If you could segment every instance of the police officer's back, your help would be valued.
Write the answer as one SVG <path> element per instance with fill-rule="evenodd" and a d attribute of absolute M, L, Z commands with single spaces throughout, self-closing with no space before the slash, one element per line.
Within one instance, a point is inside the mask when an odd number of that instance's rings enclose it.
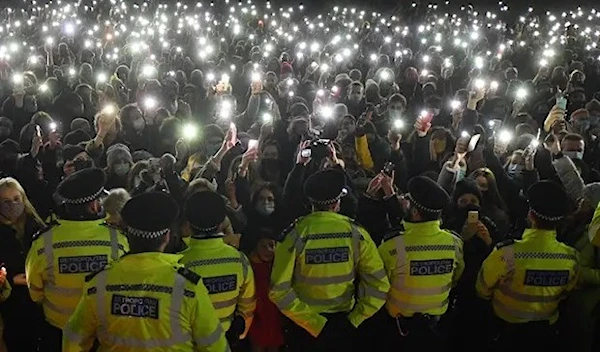
<path fill-rule="evenodd" d="M 291 328 L 294 340 L 289 344 L 293 350 L 304 351 L 347 350 L 352 348 L 352 332 L 364 321 L 377 312 L 384 303 L 389 287 L 388 281 L 375 245 L 368 233 L 348 218 L 335 212 L 339 210 L 340 200 L 346 193 L 344 175 L 335 170 L 325 170 L 312 175 L 305 183 L 305 193 L 313 206 L 313 212 L 298 221 L 287 230 L 277 248 L 272 272 L 270 298 L 294 324 Z M 360 283 L 357 291 L 354 283 L 356 278 Z"/>
<path fill-rule="evenodd" d="M 382 340 L 386 342 L 384 348 L 389 350 L 410 349 L 437 350 L 445 344 L 440 327 L 441 316 L 448 310 L 450 291 L 460 277 L 464 268 L 462 252 L 463 241 L 453 233 L 440 229 L 440 214 L 449 201 L 449 197 L 445 191 L 431 179 L 424 177 L 415 177 L 409 182 L 406 215 L 404 224 L 405 232 L 392 234 L 379 248 L 391 285 L 386 305 L 387 312 L 392 319 L 388 319 L 384 322 L 386 334 Z"/>
<path fill-rule="evenodd" d="M 521 240 L 510 240 L 499 243 L 483 264 L 480 270 L 476 287 L 478 292 L 483 298 L 491 299 L 494 312 L 499 319 L 497 349 L 516 351 L 554 351 L 556 346 L 556 323 L 559 317 L 558 304 L 576 284 L 579 270 L 578 257 L 576 250 L 556 240 L 556 227 L 567 213 L 568 198 L 564 190 L 559 186 L 549 181 L 543 181 L 532 185 L 528 192 L 530 208 L 529 217 L 532 228 L 526 229 Z"/>
<path fill-rule="evenodd" d="M 183 258 L 180 262 L 190 270 L 201 276 L 204 284 L 208 290 L 212 302 L 229 340 L 233 344 L 241 337 L 243 338 L 250 327 L 256 304 L 253 274 L 249 261 L 245 255 L 223 241 L 222 225 L 226 216 L 226 206 L 224 200 L 219 194 L 209 191 L 203 191 L 192 194 L 186 201 L 184 214 L 187 222 L 193 234 L 190 240 L 188 249 L 183 252 Z"/>
<path fill-rule="evenodd" d="M 228 347 L 223 331 L 200 277 L 179 264 L 180 255 L 162 253 L 169 240 L 169 227 L 177 217 L 179 211 L 176 203 L 166 193 L 146 193 L 133 198 L 123 207 L 122 214 L 131 248 L 130 252 L 101 271 L 88 276 L 85 293 L 75 312 L 71 317 L 64 331 L 63 342 L 63 351 L 89 351 L 96 337 L 99 342 L 101 351 L 227 351 Z"/>
<path fill-rule="evenodd" d="M 64 212 L 53 227 L 41 232 L 34 241 L 26 261 L 26 275 L 30 294 L 33 300 L 42 304 L 46 320 L 49 324 L 44 331 L 41 346 L 43 351 L 51 351 L 60 350 L 60 332 L 77 305 L 82 294 L 85 276 L 90 273 L 98 270 L 112 261 L 118 259 L 128 248 L 127 240 L 114 229 L 104 226 L 104 213 L 99 199 L 104 192 L 105 176 L 103 170 L 90 168 L 72 174 L 59 185 L 57 191 L 64 203 Z"/>

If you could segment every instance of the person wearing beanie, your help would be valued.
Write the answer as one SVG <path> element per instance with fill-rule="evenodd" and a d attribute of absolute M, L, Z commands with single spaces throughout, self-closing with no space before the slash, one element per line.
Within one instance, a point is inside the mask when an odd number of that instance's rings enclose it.
<path fill-rule="evenodd" d="M 123 188 L 116 188 L 109 191 L 109 193 L 103 202 L 103 205 L 107 215 L 106 220 L 106 224 L 113 227 L 118 228 L 122 228 L 123 224 L 121 213 L 124 206 L 131 197 L 129 193 Z"/>
<path fill-rule="evenodd" d="M 71 122 L 70 126 L 70 130 L 73 131 L 80 129 L 78 130 L 83 130 L 87 135 L 91 135 L 92 133 L 91 125 L 89 121 L 84 118 L 76 118 Z"/>
<path fill-rule="evenodd" d="M 73 173 L 84 169 L 93 167 L 94 165 L 93 161 L 87 153 L 84 147 L 77 145 L 70 145 L 68 144 L 63 147 L 63 158 L 65 162 L 63 165 L 63 172 L 65 177 L 67 177 Z"/>
<path fill-rule="evenodd" d="M 440 317 L 447 312 L 450 289 L 456 285 L 464 269 L 464 263 L 462 255 L 463 241 L 456 235 L 440 228 L 440 218 L 443 209 L 447 207 L 450 199 L 446 191 L 434 181 L 427 177 L 419 176 L 410 180 L 408 184 L 408 192 L 403 201 L 405 214 L 404 233 L 396 231 L 389 234 L 378 250 L 384 263 L 386 273 L 392 285 L 386 304 L 386 309 L 382 312 L 380 325 L 388 339 L 381 342 L 382 346 L 376 350 L 388 351 L 397 350 L 419 350 L 436 351 L 445 345 L 441 335 L 433 332 L 439 328 Z"/>
<path fill-rule="evenodd" d="M 347 217 L 339 214 L 341 199 L 348 194 L 345 174 L 335 169 L 326 169 L 309 176 L 304 185 L 304 193 L 312 207 L 312 213 L 299 219 L 283 232 L 280 242 L 276 249 L 271 278 L 270 298 L 291 321 L 290 334 L 294 337 L 293 351 L 342 351 L 351 349 L 352 339 L 347 338 L 366 320 L 377 312 L 384 304 L 389 287 L 389 282 L 383 270 L 383 263 L 377 253 L 376 246 L 368 233 Z M 354 281 L 360 277 L 360 283 L 357 288 Z M 355 292 L 363 292 L 358 296 Z"/>
<path fill-rule="evenodd" d="M 82 295 L 86 275 L 97 270 L 118 259 L 129 250 L 127 239 L 112 228 L 103 226 L 105 213 L 100 201 L 105 191 L 106 176 L 102 170 L 97 168 L 90 168 L 73 173 L 60 183 L 56 190 L 62 201 L 58 220 L 49 228 L 42 230 L 35 236 L 26 260 L 25 269 L 27 284 L 32 300 L 42 305 L 45 317 L 45 324 L 40 332 L 42 351 L 54 351 L 61 350 L 61 336 L 69 318 L 74 311 Z"/>
<path fill-rule="evenodd" d="M 211 302 L 206 288 L 199 276 L 178 263 L 180 255 L 163 253 L 171 235 L 170 228 L 179 216 L 179 207 L 169 194 L 158 192 L 150 192 L 134 197 L 127 202 L 121 212 L 125 232 L 130 245 L 130 252 L 118 261 L 86 276 L 87 286 L 82 299 L 64 329 L 63 351 L 89 351 L 97 338 L 100 350 L 130 350 L 135 349 L 148 350 L 193 351 L 229 351 L 223 330 Z"/>
<path fill-rule="evenodd" d="M 115 188 L 126 188 L 127 186 L 129 172 L 133 164 L 133 160 L 129 148 L 123 144 L 115 144 L 109 147 L 106 153 L 107 159 L 107 166 L 106 170 L 108 178 L 106 188 L 109 190 Z"/>
<path fill-rule="evenodd" d="M 85 143 L 91 140 L 91 138 L 89 134 L 82 129 L 75 129 L 65 135 L 63 139 L 64 144 L 79 145 L 77 144 Z"/>
<path fill-rule="evenodd" d="M 231 346 L 236 346 L 246 335 L 251 325 L 256 305 L 253 270 L 246 255 L 223 241 L 223 229 L 226 216 L 226 205 L 222 196 L 215 192 L 207 191 L 194 192 L 185 202 L 184 213 L 184 219 L 192 234 L 187 250 L 182 253 L 183 257 L 180 262 L 188 269 L 201 276 L 210 296 L 228 340 Z"/>
<path fill-rule="evenodd" d="M 556 323 L 559 317 L 558 307 L 561 300 L 566 298 L 577 282 L 580 270 L 578 253 L 575 249 L 558 241 L 556 229 L 568 213 L 568 196 L 562 187 L 550 181 L 541 181 L 532 185 L 527 192 L 530 207 L 528 217 L 532 227 L 525 230 L 521 240 L 509 240 L 499 243 L 481 267 L 476 287 L 480 296 L 491 301 L 494 313 L 502 325 L 497 342 L 498 350 L 521 351 L 553 351 L 558 342 Z"/>

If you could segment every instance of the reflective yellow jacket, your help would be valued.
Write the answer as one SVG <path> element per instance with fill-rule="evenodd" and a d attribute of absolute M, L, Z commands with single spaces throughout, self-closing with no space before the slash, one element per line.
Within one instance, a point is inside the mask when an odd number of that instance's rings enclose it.
<path fill-rule="evenodd" d="M 548 321 L 554 324 L 559 317 L 558 306 L 559 302 L 571 291 L 577 282 L 579 271 L 579 263 L 578 254 L 576 250 L 556 240 L 556 232 L 551 230 L 526 229 L 521 240 L 503 242 L 497 245 L 495 249 L 484 262 L 480 270 L 476 286 L 478 292 L 483 298 L 491 299 L 495 314 L 500 318 L 510 323 L 522 323 L 534 321 Z"/>
<path fill-rule="evenodd" d="M 590 243 L 597 247 L 600 247 L 600 204 L 598 204 L 597 208 L 594 213 L 592 221 L 589 226 L 588 235 Z"/>
<path fill-rule="evenodd" d="M 207 288 L 214 307 L 225 331 L 229 330 L 234 316 L 238 314 L 244 317 L 246 329 L 242 337 L 244 337 L 250 327 L 256 306 L 254 279 L 253 272 L 247 257 L 236 249 L 225 243 L 222 237 L 201 239 L 191 238 L 188 249 L 182 252 L 183 257 L 180 262 L 187 268 L 201 276 L 203 282 Z"/>
<path fill-rule="evenodd" d="M 129 250 L 126 237 L 118 233 L 115 229 L 103 225 L 104 219 L 89 221 L 77 221 L 59 220 L 59 225 L 50 229 L 35 239 L 26 259 L 26 278 L 32 300 L 42 304 L 46 320 L 52 325 L 62 329 L 77 305 L 81 296 L 86 275 L 99 270 L 104 266 L 112 261 L 117 259 Z"/>
<path fill-rule="evenodd" d="M 348 318 L 355 327 L 374 314 L 383 306 L 389 287 L 389 283 L 375 245 L 368 233 L 354 224 L 352 220 L 342 215 L 331 212 L 315 212 L 297 221 L 294 226 L 287 230 L 282 242 L 277 246 L 271 277 L 270 298 L 287 317 L 316 337 L 322 330 L 327 320 L 321 313 L 349 312 Z M 354 279 L 359 279 L 358 297 L 355 297 Z"/>
<path fill-rule="evenodd" d="M 379 252 L 383 260 L 391 285 L 386 305 L 389 314 L 393 317 L 401 316 L 410 317 L 417 313 L 441 316 L 447 311 L 450 290 L 456 284 L 464 269 L 463 250 L 463 242 L 459 237 L 448 231 L 440 229 L 440 221 L 432 221 L 421 223 L 404 223 L 405 232 L 387 240 L 379 247 Z"/>
<path fill-rule="evenodd" d="M 146 351 L 168 351 L 172 352 L 197 351 L 213 351 L 217 352 L 230 351 L 226 339 L 207 292 L 199 276 L 188 270 L 178 263 L 182 255 L 151 252 L 126 255 L 98 273 L 89 276 L 86 291 L 63 331 L 63 352 L 74 352 L 89 351 L 96 337 L 100 344 L 99 351 L 129 352 Z"/>

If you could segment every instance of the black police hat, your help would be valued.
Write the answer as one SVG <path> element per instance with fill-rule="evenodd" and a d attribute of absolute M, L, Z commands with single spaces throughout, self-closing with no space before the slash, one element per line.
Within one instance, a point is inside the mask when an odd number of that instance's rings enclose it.
<path fill-rule="evenodd" d="M 309 177 L 304 184 L 304 192 L 312 204 L 326 205 L 333 204 L 343 197 L 347 195 L 348 191 L 346 187 L 346 180 L 345 176 L 341 171 L 334 169 L 329 169 L 325 170 L 319 171 Z"/>
<path fill-rule="evenodd" d="M 568 197 L 565 190 L 562 187 L 555 183 L 550 181 L 540 181 L 531 186 L 528 191 L 528 197 L 530 209 L 536 216 L 543 220 L 550 221 L 559 221 L 567 214 L 568 208 Z"/>
<path fill-rule="evenodd" d="M 169 228 L 179 215 L 179 209 L 177 204 L 168 194 L 161 192 L 151 192 L 139 195 L 132 198 L 126 203 L 121 212 L 121 216 L 127 227 L 125 231 L 130 235 L 147 239 L 157 238 L 168 233 Z"/>
<path fill-rule="evenodd" d="M 448 193 L 432 179 L 423 176 L 419 176 L 411 179 L 408 184 L 408 189 L 409 193 L 408 197 L 412 205 L 418 209 L 430 213 L 440 213 L 448 204 L 450 200 Z"/>
<path fill-rule="evenodd" d="M 63 202 L 67 204 L 80 205 L 91 202 L 99 198 L 105 191 L 104 187 L 106 182 L 106 176 L 103 170 L 96 168 L 86 168 L 70 175 L 60 183 L 57 189 L 57 193 L 63 198 Z"/>
<path fill-rule="evenodd" d="M 226 207 L 225 202 L 222 196 L 212 191 L 201 191 L 193 194 L 186 200 L 184 214 L 191 227 L 198 232 L 202 234 L 210 234 L 216 232 L 220 224 L 225 220 L 226 214 Z"/>

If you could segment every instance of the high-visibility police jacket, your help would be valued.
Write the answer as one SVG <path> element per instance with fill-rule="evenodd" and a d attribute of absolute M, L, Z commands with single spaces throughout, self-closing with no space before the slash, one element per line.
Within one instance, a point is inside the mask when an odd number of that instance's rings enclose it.
<path fill-rule="evenodd" d="M 523 323 L 535 321 L 548 321 L 553 324 L 559 317 L 558 304 L 575 285 L 577 281 L 579 271 L 578 254 L 576 250 L 556 240 L 556 232 L 552 230 L 528 229 L 523 233 L 522 240 L 510 240 L 499 243 L 482 265 L 476 285 L 478 293 L 484 298 L 492 300 L 492 304 L 495 314 L 500 318 L 510 323 Z"/>
<path fill-rule="evenodd" d="M 211 300 L 225 331 L 229 330 L 234 317 L 237 313 L 244 318 L 246 329 L 242 337 L 244 337 L 250 327 L 256 306 L 254 279 L 253 272 L 247 257 L 235 248 L 225 243 L 222 237 L 200 238 L 194 238 L 190 240 L 188 249 L 182 252 L 183 256 L 181 263 L 190 270 L 201 276 L 204 284 L 208 290 Z"/>
<path fill-rule="evenodd" d="M 85 292 L 76 310 L 69 320 L 63 332 L 63 352 L 89 351 L 97 337 L 100 345 L 99 351 L 131 352 L 144 351 L 168 351 L 172 352 L 197 351 L 213 351 L 217 352 L 230 351 L 223 330 L 200 277 L 179 264 L 180 255 L 153 252 L 125 255 L 98 273 L 89 276 Z"/>
<path fill-rule="evenodd" d="M 461 239 L 449 231 L 440 229 L 440 221 L 432 221 L 420 223 L 404 223 L 405 232 L 388 239 L 379 247 L 379 252 L 383 260 L 391 285 L 386 304 L 387 311 L 393 317 L 410 317 L 417 313 L 439 316 L 447 312 L 450 290 L 456 284 L 464 269 L 463 248 L 463 243 Z"/>
<path fill-rule="evenodd" d="M 116 229 L 103 225 L 104 219 L 89 221 L 79 221 L 59 220 L 58 225 L 39 235 L 34 241 L 26 259 L 26 276 L 30 294 L 32 300 L 42 304 L 46 320 L 52 325 L 62 329 L 75 309 L 81 297 L 86 275 L 99 270 L 112 261 L 117 259 L 129 250 L 126 237 L 118 233 Z"/>
<path fill-rule="evenodd" d="M 333 212 L 315 212 L 299 220 L 285 232 L 281 242 L 277 247 L 271 277 L 270 298 L 287 317 L 316 337 L 321 332 L 327 320 L 321 313 L 349 312 L 348 319 L 356 327 L 379 310 L 383 305 L 390 286 L 375 244 L 367 232 L 353 223 L 351 219 Z M 355 278 L 360 280 L 357 301 L 355 306 Z"/>
<path fill-rule="evenodd" d="M 589 242 L 593 244 L 594 246 L 599 247 L 600 247 L 600 204 L 598 204 L 597 209 L 596 209 L 591 222 L 589 226 L 588 231 Z"/>

